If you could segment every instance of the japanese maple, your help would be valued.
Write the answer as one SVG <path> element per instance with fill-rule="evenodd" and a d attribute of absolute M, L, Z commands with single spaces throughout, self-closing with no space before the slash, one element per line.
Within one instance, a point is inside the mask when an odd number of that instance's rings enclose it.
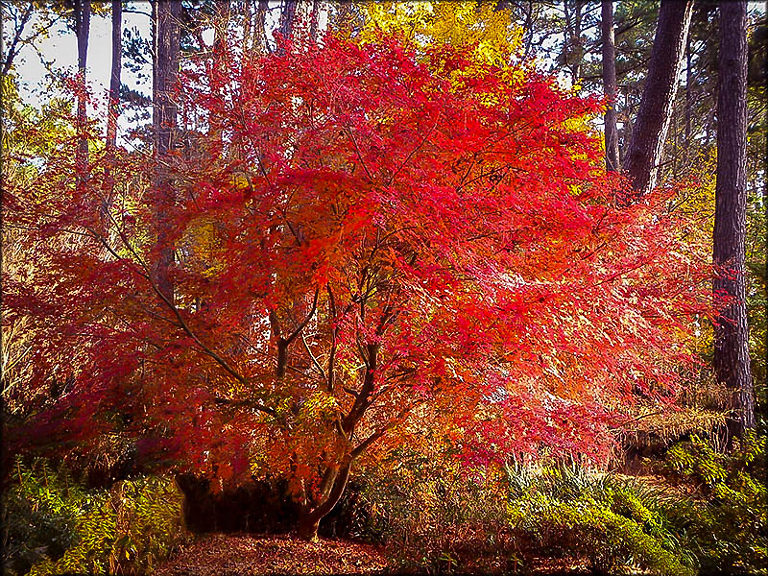
<path fill-rule="evenodd" d="M 159 159 L 173 182 L 173 195 L 161 194 L 149 186 L 153 160 L 140 150 L 124 153 L 112 166 L 115 195 L 96 156 L 84 191 L 73 186 L 75 138 L 37 166 L 30 180 L 5 189 L 5 219 L 28 230 L 35 271 L 6 278 L 5 325 L 23 318 L 36 335 L 27 386 L 42 386 L 64 374 L 71 380 L 55 405 L 60 422 L 47 411 L 45 433 L 83 438 L 117 426 L 140 439 L 139 448 L 181 466 L 229 480 L 257 473 L 285 476 L 303 512 L 299 533 L 309 538 L 343 493 L 353 464 L 402 444 L 415 422 L 442 427 L 464 448 L 467 462 L 479 463 L 543 450 L 605 456 L 609 427 L 624 406 L 639 399 L 661 403 L 673 395 L 679 365 L 691 361 L 688 345 L 695 315 L 705 312 L 706 272 L 684 239 L 685 220 L 666 206 L 673 191 L 659 191 L 628 207 L 621 200 L 625 183 L 602 169 L 599 136 L 584 129 L 585 119 L 599 112 L 600 101 L 578 98 L 527 68 L 499 67 L 472 58 L 470 50 L 442 46 L 417 54 L 393 38 L 360 44 L 329 37 L 322 46 L 286 46 L 284 52 L 253 59 L 228 57 L 189 63 L 176 98 L 184 122 L 174 154 Z M 163 248 L 155 232 L 160 222 L 176 257 L 167 275 L 174 290 L 170 297 L 157 286 L 156 263 Z"/>

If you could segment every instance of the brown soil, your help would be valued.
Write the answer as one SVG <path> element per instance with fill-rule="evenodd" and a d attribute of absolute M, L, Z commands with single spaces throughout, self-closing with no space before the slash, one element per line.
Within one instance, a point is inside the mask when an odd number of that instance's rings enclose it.
<path fill-rule="evenodd" d="M 308 542 L 285 536 L 231 535 L 213 534 L 200 537 L 182 548 L 179 552 L 155 572 L 156 576 L 232 576 L 288 574 L 382 574 L 387 568 L 387 562 L 380 549 L 375 546 L 342 540 L 322 539 L 316 542 Z"/>

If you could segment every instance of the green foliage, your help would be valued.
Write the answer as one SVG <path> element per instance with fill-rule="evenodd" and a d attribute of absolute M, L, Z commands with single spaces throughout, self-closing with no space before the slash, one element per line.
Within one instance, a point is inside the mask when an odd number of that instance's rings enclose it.
<path fill-rule="evenodd" d="M 766 456 L 765 437 L 750 430 L 731 453 L 717 452 L 703 439 L 694 436 L 690 441 L 677 444 L 669 450 L 665 471 L 675 478 L 693 484 L 699 488 L 700 500 L 680 500 L 670 509 L 686 540 L 686 546 L 698 557 L 702 572 L 768 574 L 768 495 L 764 481 L 766 476 Z"/>
<path fill-rule="evenodd" d="M 24 574 L 28 569 L 31 576 L 65 573 L 109 573 L 140 574 L 151 573 L 158 562 L 171 552 L 183 536 L 181 521 L 181 496 L 172 479 L 148 476 L 122 481 L 107 490 L 86 490 L 76 484 L 64 468 L 53 472 L 45 461 L 37 460 L 30 468 L 18 463 L 18 483 L 9 491 L 7 511 L 10 527 L 8 537 L 11 547 L 4 560 L 12 574 Z"/>
<path fill-rule="evenodd" d="M 517 465 L 508 467 L 509 485 L 508 515 L 523 556 L 529 558 L 543 553 L 587 559 L 592 570 L 601 573 L 616 573 L 638 566 L 653 573 L 682 575 L 695 573 L 694 560 L 684 551 L 666 514 L 664 499 L 653 491 L 635 482 L 592 473 L 582 468 L 562 466 L 537 469 Z"/>
<path fill-rule="evenodd" d="M 48 558 L 59 559 L 77 540 L 75 528 L 79 505 L 84 493 L 78 486 L 67 483 L 67 477 L 52 471 L 45 461 L 40 461 L 32 468 L 23 467 L 18 461 L 16 471 L 18 484 L 5 493 L 3 505 L 3 568 L 9 575 L 24 574 L 35 564 Z"/>

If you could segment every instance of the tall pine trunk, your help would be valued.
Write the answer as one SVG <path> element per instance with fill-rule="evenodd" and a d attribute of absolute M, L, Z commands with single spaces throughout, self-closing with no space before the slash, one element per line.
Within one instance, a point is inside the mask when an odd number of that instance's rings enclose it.
<path fill-rule="evenodd" d="M 87 116 L 86 103 L 86 69 L 90 27 L 91 5 L 90 0 L 75 0 L 75 25 L 77 40 L 78 62 L 78 82 L 77 111 L 76 120 L 79 137 L 78 147 L 76 153 L 76 159 L 77 181 L 79 186 L 84 186 L 87 177 L 88 165 L 88 139 L 86 133 Z"/>
<path fill-rule="evenodd" d="M 727 296 L 730 303 L 722 310 L 715 329 L 714 366 L 718 382 L 724 383 L 732 393 L 734 412 L 728 423 L 729 434 L 737 436 L 755 425 L 754 396 L 749 358 L 745 276 L 746 194 L 747 63 L 748 59 L 746 2 L 726 2 L 720 4 L 720 47 L 718 67 L 719 80 L 717 108 L 717 148 L 716 205 L 713 244 L 713 262 L 727 269 L 725 273 L 718 274 L 713 284 L 714 294 Z"/>
<path fill-rule="evenodd" d="M 259 0 L 256 16 L 256 21 L 253 30 L 253 35 L 252 46 L 254 50 L 258 49 L 259 54 L 267 54 L 270 50 L 266 27 L 266 17 L 269 9 L 268 0 Z"/>
<path fill-rule="evenodd" d="M 693 1 L 662 0 L 651 58 L 638 114 L 624 161 L 624 170 L 638 195 L 645 194 L 655 187 L 663 149 L 672 114 L 692 11 Z"/>
<path fill-rule="evenodd" d="M 118 109 L 119 108 L 122 64 L 122 0 L 112 0 L 112 57 L 110 79 L 108 116 L 107 133 L 107 151 L 109 155 L 113 154 L 116 145 Z"/>
<path fill-rule="evenodd" d="M 297 5 L 297 0 L 283 0 L 283 4 L 280 18 L 279 31 L 284 39 L 290 39 L 292 35 Z"/>
<path fill-rule="evenodd" d="M 312 7 L 310 15 L 310 31 L 309 29 L 310 40 L 313 44 L 317 42 L 318 34 L 318 30 L 320 11 L 320 0 L 312 0 Z"/>
<path fill-rule="evenodd" d="M 173 149 L 177 128 L 177 106 L 173 100 L 171 92 L 176 81 L 179 65 L 181 3 L 175 0 L 154 0 L 153 9 L 155 58 L 153 84 L 153 122 L 155 157 L 155 171 L 153 177 L 153 188 L 160 209 L 156 217 L 156 234 L 157 238 L 156 257 L 153 262 L 152 279 L 161 294 L 171 304 L 174 300 L 174 288 L 169 273 L 174 257 L 174 252 L 170 237 L 169 223 L 164 218 L 162 208 L 172 206 L 174 201 L 173 183 L 166 165 L 169 158 L 169 152 Z"/>
<path fill-rule="evenodd" d="M 605 95 L 609 102 L 604 118 L 605 130 L 606 169 L 610 171 L 619 172 L 620 166 L 616 112 L 617 90 L 614 31 L 613 4 L 612 0 L 603 0 L 601 8 L 602 48 L 602 70 Z"/>
<path fill-rule="evenodd" d="M 102 222 L 106 225 L 109 207 L 111 203 L 114 185 L 112 170 L 115 159 L 117 132 L 117 125 L 119 110 L 122 61 L 122 0 L 112 0 L 112 54 L 109 95 L 106 141 L 106 178 L 108 186 L 107 196 L 103 199 L 101 209 Z"/>

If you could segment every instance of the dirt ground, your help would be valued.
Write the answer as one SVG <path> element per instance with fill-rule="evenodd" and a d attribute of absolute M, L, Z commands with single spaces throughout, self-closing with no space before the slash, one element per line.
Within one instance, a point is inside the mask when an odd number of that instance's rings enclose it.
<path fill-rule="evenodd" d="M 156 570 L 155 576 L 246 576 L 308 574 L 338 575 L 355 574 L 406 574 L 388 564 L 382 549 L 373 545 L 345 540 L 324 539 L 311 543 L 288 536 L 237 534 L 213 534 L 197 537 Z M 528 573 L 550 576 L 563 575 L 574 576 L 588 574 L 586 568 L 566 559 L 541 558 L 528 567 Z"/>
<path fill-rule="evenodd" d="M 238 576 L 286 574 L 382 574 L 387 568 L 387 561 L 379 549 L 372 545 L 340 540 L 322 539 L 317 542 L 306 542 L 286 536 L 233 535 L 212 534 L 199 537 L 181 550 L 155 572 L 156 576 Z"/>

